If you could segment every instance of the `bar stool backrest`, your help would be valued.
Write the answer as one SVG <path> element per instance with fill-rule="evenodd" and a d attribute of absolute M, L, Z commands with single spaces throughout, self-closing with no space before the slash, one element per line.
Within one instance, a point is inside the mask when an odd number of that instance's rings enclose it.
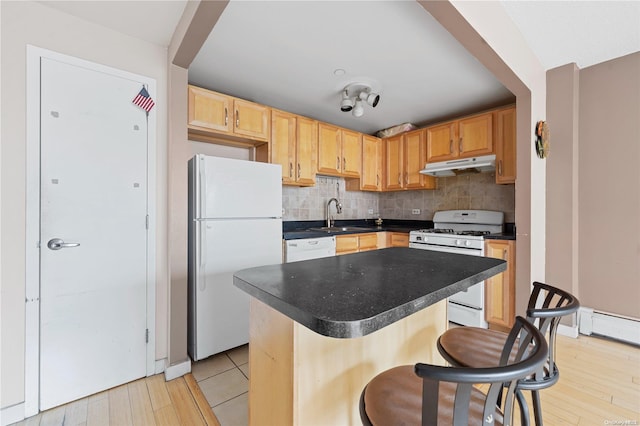
<path fill-rule="evenodd" d="M 483 410 L 483 426 L 493 426 L 497 416 L 498 399 L 504 386 L 508 387 L 503 411 L 504 425 L 511 424 L 516 387 L 519 380 L 540 369 L 547 359 L 548 348 L 544 336 L 533 324 L 521 317 L 517 317 L 514 325 L 509 334 L 503 349 L 499 366 L 488 368 L 446 367 L 419 363 L 415 365 L 415 373 L 423 379 L 422 406 L 422 425 L 437 425 L 439 394 L 441 382 L 456 383 L 455 397 L 453 403 L 453 426 L 468 425 L 469 406 L 473 384 L 490 384 L 484 404 Z"/>
<path fill-rule="evenodd" d="M 561 318 L 576 312 L 580 306 L 578 299 L 571 294 L 565 291 L 541 282 L 534 282 L 527 310 L 527 319 L 545 336 L 548 346 L 548 361 L 531 376 L 520 381 L 520 388 L 531 390 L 546 388 L 559 380 L 559 373 L 555 361 L 556 337 Z"/>

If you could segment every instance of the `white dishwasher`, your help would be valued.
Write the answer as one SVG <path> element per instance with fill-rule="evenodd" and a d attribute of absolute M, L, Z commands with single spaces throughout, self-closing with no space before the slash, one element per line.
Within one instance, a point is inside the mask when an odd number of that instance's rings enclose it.
<path fill-rule="evenodd" d="M 301 239 L 286 240 L 285 249 L 285 263 L 334 256 L 336 255 L 336 239 L 334 235 L 329 237 L 325 237 Z"/>

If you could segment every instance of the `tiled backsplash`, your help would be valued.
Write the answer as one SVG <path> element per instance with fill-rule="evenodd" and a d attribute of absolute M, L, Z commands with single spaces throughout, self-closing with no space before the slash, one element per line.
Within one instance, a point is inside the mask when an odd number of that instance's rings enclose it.
<path fill-rule="evenodd" d="M 362 219 L 380 217 L 390 219 L 431 220 L 435 211 L 457 209 L 476 209 L 504 211 L 506 222 L 515 222 L 515 185 L 496 185 L 494 173 L 481 173 L 479 174 L 465 174 L 453 177 L 438 178 L 438 190 L 403 191 L 379 193 L 373 192 L 345 191 L 345 183 L 343 178 L 318 176 L 316 186 L 304 188 L 292 187 L 283 187 L 283 208 L 285 209 L 284 220 L 325 220 L 326 203 L 329 199 L 336 196 L 342 202 L 343 210 L 342 215 L 336 215 L 336 219 Z M 420 214 L 412 214 L 413 209 L 420 209 Z M 330 211 L 335 215 L 335 208 L 333 204 Z M 339 189 L 335 188 L 338 183 Z"/>
<path fill-rule="evenodd" d="M 330 210 L 336 219 L 356 219 L 377 218 L 379 214 L 379 194 L 374 192 L 346 191 L 344 178 L 317 176 L 315 187 L 293 187 L 283 186 L 283 207 L 285 212 L 282 220 L 326 220 L 326 205 L 329 199 L 335 197 L 339 199 L 343 207 L 342 214 L 336 215 L 335 205 L 332 203 Z M 371 210 L 372 214 L 367 213 Z"/>

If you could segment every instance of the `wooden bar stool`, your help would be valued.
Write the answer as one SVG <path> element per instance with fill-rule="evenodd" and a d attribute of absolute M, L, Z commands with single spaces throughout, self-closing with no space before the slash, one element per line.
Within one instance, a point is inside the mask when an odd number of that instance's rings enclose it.
<path fill-rule="evenodd" d="M 381 373 L 372 379 L 363 390 L 360 400 L 360 415 L 364 426 L 425 425 L 452 425 L 457 426 L 480 425 L 488 426 L 512 424 L 514 395 L 518 381 L 540 369 L 546 360 L 548 349 L 545 339 L 538 329 L 522 317 L 517 317 L 515 324 L 505 340 L 498 362 L 495 367 L 481 368 L 451 367 L 421 364 L 396 367 Z M 504 386 L 507 386 L 504 408 L 499 408 L 497 403 Z M 488 391 L 485 395 L 473 384 L 490 384 Z"/>
<path fill-rule="evenodd" d="M 534 324 L 547 339 L 548 349 L 547 362 L 532 375 L 518 381 L 516 394 L 521 410 L 522 425 L 529 425 L 529 416 L 527 403 L 521 393 L 522 390 L 531 390 L 535 421 L 537 426 L 543 425 L 539 390 L 549 387 L 556 383 L 559 378 L 559 372 L 555 360 L 555 343 L 558 325 L 562 317 L 576 312 L 580 306 L 578 300 L 572 295 L 564 291 L 544 283 L 534 282 L 527 309 L 527 318 L 530 323 Z M 438 349 L 442 356 L 454 366 L 476 368 L 485 368 L 498 365 L 503 347 L 508 335 L 502 332 L 474 327 L 458 327 L 447 330 L 438 340 Z"/>

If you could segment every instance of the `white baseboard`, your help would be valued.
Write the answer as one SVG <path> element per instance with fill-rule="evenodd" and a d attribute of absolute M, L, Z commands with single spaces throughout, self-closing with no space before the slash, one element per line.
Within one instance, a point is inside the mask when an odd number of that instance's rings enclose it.
<path fill-rule="evenodd" d="M 573 338 L 577 338 L 579 333 L 577 325 L 573 326 L 563 325 L 565 324 L 559 324 L 557 331 L 558 334 L 561 335 Z"/>
<path fill-rule="evenodd" d="M 154 374 L 159 374 L 164 372 L 166 368 L 167 360 L 165 357 L 164 359 L 156 360 L 155 363 Z"/>
<path fill-rule="evenodd" d="M 167 367 L 165 371 L 165 380 L 168 381 L 182 376 L 190 372 L 191 372 L 191 363 L 189 359 L 181 363 L 173 365 Z"/>
<path fill-rule="evenodd" d="M 3 408 L 0 411 L 0 425 L 4 426 L 24 420 L 25 416 L 24 403 L 20 403 L 15 405 Z"/>
<path fill-rule="evenodd" d="M 580 308 L 579 313 L 579 333 L 587 335 L 595 334 L 638 345 L 640 345 L 640 320 L 621 316 L 604 312 L 596 311 L 591 308 Z"/>

